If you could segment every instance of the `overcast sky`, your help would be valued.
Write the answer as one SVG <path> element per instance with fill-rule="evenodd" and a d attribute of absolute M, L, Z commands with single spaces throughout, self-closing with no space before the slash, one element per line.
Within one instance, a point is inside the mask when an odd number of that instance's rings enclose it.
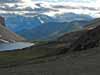
<path fill-rule="evenodd" d="M 65 2 L 63 1 L 68 2 L 100 2 L 100 0 L 22 0 L 23 1 L 27 1 L 25 2 L 32 1 L 44 1 L 57 2 Z M 22 1 L 20 0 L 0 0 L 0 2 L 17 2 Z"/>
<path fill-rule="evenodd" d="M 96 17 L 100 17 L 100 0 L 0 0 L 0 7 L 3 9 L 0 9 L 1 12 L 0 13 L 9 13 L 7 12 L 12 13 L 22 14 L 27 13 L 32 13 L 36 12 L 34 11 L 35 8 L 39 8 L 40 7 L 36 5 L 35 2 L 40 1 L 44 3 L 41 3 L 41 5 L 43 8 L 41 8 L 41 11 L 45 12 L 44 13 L 52 16 L 52 15 L 65 13 L 68 12 L 73 12 L 81 14 L 86 14 L 94 16 L 95 15 Z M 59 6 L 57 5 L 61 5 L 65 7 L 65 8 L 54 8 L 53 6 Z M 32 11 L 32 12 L 26 9 L 31 8 L 34 10 Z M 51 11 L 47 12 L 43 9 L 47 10 L 48 9 Z M 70 7 L 75 8 L 77 9 L 71 9 Z M 69 9 L 66 8 L 67 7 L 68 7 L 69 5 Z M 57 11 L 53 11 L 53 10 L 59 10 Z M 50 9 L 54 9 L 52 10 L 50 10 Z M 62 3 L 63 2 L 65 3 Z M 12 10 L 14 11 L 11 11 Z"/>
<path fill-rule="evenodd" d="M 34 1 L 45 1 L 58 2 L 65 2 L 63 1 L 68 2 L 100 2 L 99 0 L 33 0 Z M 31 1 L 32 1 L 32 0 L 31 0 Z"/>

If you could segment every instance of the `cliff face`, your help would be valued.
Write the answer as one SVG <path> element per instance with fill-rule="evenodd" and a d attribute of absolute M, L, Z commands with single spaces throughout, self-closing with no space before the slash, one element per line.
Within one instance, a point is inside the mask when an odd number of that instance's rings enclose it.
<path fill-rule="evenodd" d="M 26 40 L 22 37 L 14 33 L 5 27 L 4 18 L 2 17 L 0 17 L 0 41 L 3 42 L 19 42 L 24 41 Z"/>
<path fill-rule="evenodd" d="M 4 18 L 0 16 L 0 25 L 6 26 L 5 25 L 5 19 Z"/>

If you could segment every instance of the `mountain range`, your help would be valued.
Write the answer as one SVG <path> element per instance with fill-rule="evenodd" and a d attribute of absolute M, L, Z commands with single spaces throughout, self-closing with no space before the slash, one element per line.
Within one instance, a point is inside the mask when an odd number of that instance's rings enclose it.
<path fill-rule="evenodd" d="M 24 37 L 29 40 L 48 40 L 51 39 L 49 38 L 54 39 L 52 38 L 56 36 L 59 35 L 64 32 L 68 32 L 83 28 L 85 24 L 86 25 L 91 19 L 92 21 L 92 17 L 87 15 L 82 15 L 82 16 L 77 14 L 71 13 L 66 13 L 68 14 L 59 15 L 55 17 L 51 17 L 46 15 L 37 15 L 33 17 L 27 17 L 19 15 L 11 15 L 7 14 L 8 17 L 6 17 L 6 26 L 11 30 Z"/>
<path fill-rule="evenodd" d="M 60 36 L 61 35 L 66 32 L 69 32 L 79 30 L 83 28 L 85 28 L 83 27 L 89 23 L 89 21 L 90 21 L 100 16 L 98 12 L 99 10 L 98 6 L 97 8 L 94 7 L 90 4 L 87 5 L 83 3 L 73 3 L 65 2 L 62 6 L 62 3 L 43 2 L 32 1 L 29 6 L 28 2 L 15 0 L 13 1 L 9 0 L 8 3 L 5 1 L 2 3 L 0 3 L 0 11 L 1 9 L 0 15 L 4 17 L 5 17 L 5 19 L 6 27 L 7 27 L 12 31 L 25 38 L 31 41 L 34 40 L 53 40 Z M 78 5 L 75 5 L 76 4 Z"/>

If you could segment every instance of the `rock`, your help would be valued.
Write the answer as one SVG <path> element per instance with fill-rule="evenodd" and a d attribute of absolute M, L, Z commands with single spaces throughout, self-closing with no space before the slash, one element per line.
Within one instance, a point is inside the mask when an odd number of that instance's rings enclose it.
<path fill-rule="evenodd" d="M 5 21 L 4 17 L 1 17 L 0 15 L 0 24 L 4 26 L 5 26 Z"/>
<path fill-rule="evenodd" d="M 82 30 L 74 32 L 64 34 L 64 35 L 59 38 L 58 39 L 59 42 L 64 43 L 65 43 L 65 47 L 64 45 L 65 50 L 75 51 L 80 50 L 84 50 L 85 48 L 85 50 L 90 48 L 94 48 L 95 47 L 100 46 L 100 18 L 99 18 L 95 20 Z"/>

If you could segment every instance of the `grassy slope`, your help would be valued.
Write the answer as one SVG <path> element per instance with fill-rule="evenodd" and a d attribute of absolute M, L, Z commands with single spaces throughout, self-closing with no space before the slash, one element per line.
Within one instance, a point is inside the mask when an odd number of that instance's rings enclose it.
<path fill-rule="evenodd" d="M 58 49 L 58 50 L 55 48 L 56 49 L 51 48 L 41 47 L 33 47 L 31 48 L 27 48 L 26 50 L 22 50 L 9 52 L 0 52 L 0 68 L 4 67 L 8 67 L 18 65 L 26 64 L 28 62 L 32 62 L 30 61 L 37 63 L 41 62 L 39 61 L 37 60 L 40 60 L 46 57 L 51 56 L 58 56 L 57 53 L 57 51 L 59 52 L 58 53 L 62 51 L 62 49 Z M 98 52 L 99 48 L 92 48 L 94 49 L 90 49 L 91 51 L 96 50 L 97 50 Z M 89 50 L 85 50 L 88 51 L 89 51 Z M 73 51 L 72 53 L 74 53 Z M 68 54 L 70 54 L 69 52 Z"/>
<path fill-rule="evenodd" d="M 68 74 L 66 75 L 96 75 L 100 74 L 100 59 L 99 61 L 100 57 L 100 47 L 92 49 L 91 49 L 80 51 L 82 52 L 76 52 L 64 54 L 63 54 L 62 58 L 60 55 L 58 60 L 56 57 L 54 57 L 41 59 L 41 60 L 43 63 L 40 62 L 40 61 L 36 63 L 40 64 L 38 65 L 31 63 L 29 63 L 26 65 L 18 65 L 20 66 L 5 68 L 7 69 L 0 68 L 0 73 L 3 75 L 16 75 L 14 74 L 19 75 L 62 75 L 60 74 L 64 75 Z M 31 60 L 31 62 L 33 61 L 34 62 L 35 60 Z"/>
<path fill-rule="evenodd" d="M 49 56 L 56 55 L 57 51 L 57 49 L 55 48 L 48 48 L 48 44 L 46 47 L 46 45 L 44 46 L 40 45 L 38 46 L 29 48 L 21 50 L 13 51 L 9 52 L 11 51 L 5 52 L 0 52 L 0 67 L 5 66 L 10 66 L 18 64 L 21 64 L 29 60 L 34 60 L 42 58 Z"/>

